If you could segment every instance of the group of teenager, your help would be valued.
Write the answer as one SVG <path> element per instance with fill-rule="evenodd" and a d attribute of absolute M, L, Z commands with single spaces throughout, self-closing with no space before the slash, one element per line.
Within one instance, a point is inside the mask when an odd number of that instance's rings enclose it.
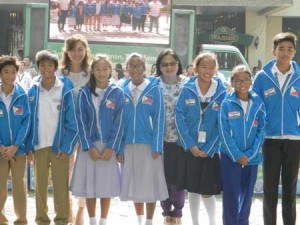
<path fill-rule="evenodd" d="M 146 0 L 102 0 L 88 0 L 84 1 L 82 0 L 78 1 L 74 0 L 60 0 L 58 4 L 58 25 L 59 31 L 65 31 L 64 25 L 65 26 L 66 20 L 70 28 L 81 31 L 83 23 L 85 26 L 85 31 L 108 31 L 108 27 L 115 31 L 121 31 L 122 24 L 130 24 L 132 28 L 132 31 L 136 31 L 145 32 L 145 24 L 147 17 L 149 17 L 150 23 L 149 31 L 151 32 L 153 27 L 156 28 L 157 34 L 158 32 L 159 18 L 161 14 L 163 6 L 159 0 L 153 0 L 149 2 Z"/>
<path fill-rule="evenodd" d="M 300 131 L 299 127 L 300 109 L 300 68 L 293 60 L 296 47 L 296 36 L 291 33 L 278 33 L 273 40 L 273 54 L 275 59 L 266 64 L 253 81 L 251 72 L 244 64 L 234 67 L 230 79 L 232 89 L 229 93 L 221 80 L 215 76 L 218 65 L 216 56 L 211 53 L 201 53 L 195 57 L 193 64 L 194 77 L 188 78 L 182 75 L 182 66 L 178 55 L 171 49 L 162 50 L 156 60 L 156 76 L 146 76 L 145 58 L 139 53 L 131 53 L 126 60 L 126 73 L 130 76 L 118 85 L 110 81 L 113 66 L 107 55 L 96 54 L 91 61 L 91 54 L 86 38 L 77 34 L 66 39 L 60 65 L 57 55 L 47 50 L 36 53 L 36 62 L 39 72 L 27 94 L 15 81 L 19 66 L 15 58 L 10 56 L 0 56 L 0 76 L 2 80 L 0 94 L 0 154 L 0 179 L 6 181 L 10 172 L 12 177 L 14 206 L 16 217 L 14 224 L 27 224 L 26 209 L 26 186 L 24 180 L 26 160 L 34 161 L 36 208 L 35 222 L 39 225 L 50 224 L 47 201 L 49 174 L 51 168 L 55 214 L 54 223 L 58 225 L 68 225 L 70 212 L 69 191 L 77 197 L 81 209 L 87 208 L 90 225 L 97 225 L 96 203 L 100 199 L 100 214 L 99 225 L 106 225 L 109 212 L 111 198 L 118 197 L 123 201 L 133 201 L 139 225 L 152 225 L 157 200 L 161 203 L 165 225 L 182 224 L 181 218 L 187 190 L 193 225 L 199 225 L 199 214 L 200 200 L 204 203 L 211 225 L 217 224 L 215 216 L 215 195 L 222 193 L 223 225 L 249 225 L 249 218 L 258 165 L 263 161 L 264 194 L 263 207 L 265 225 L 276 225 L 279 180 L 281 175 L 282 187 L 282 216 L 284 225 L 296 225 L 296 190 L 300 153 Z M 0 181 L 0 224 L 9 224 L 3 211 L 7 195 L 7 183 Z M 144 216 L 146 206 L 146 221 Z"/>

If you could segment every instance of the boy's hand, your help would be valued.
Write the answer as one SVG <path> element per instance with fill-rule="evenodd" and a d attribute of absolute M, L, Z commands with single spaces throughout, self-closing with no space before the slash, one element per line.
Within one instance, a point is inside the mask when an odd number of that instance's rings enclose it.
<path fill-rule="evenodd" d="M 88 151 L 90 158 L 95 161 L 95 160 L 99 160 L 102 159 L 102 156 L 97 149 L 93 147 L 94 148 L 90 148 Z"/>
<path fill-rule="evenodd" d="M 110 160 L 112 156 L 114 150 L 110 148 L 105 148 L 102 154 L 101 153 L 101 158 L 104 160 Z"/>
<path fill-rule="evenodd" d="M 27 155 L 27 160 L 29 164 L 33 165 L 34 163 L 34 155 L 32 151 L 33 150 L 30 150 Z"/>
<path fill-rule="evenodd" d="M 238 162 L 240 165 L 245 166 L 247 165 L 249 160 L 247 156 L 244 155 L 240 158 L 239 158 Z"/>
<path fill-rule="evenodd" d="M 2 153 L 1 154 L 4 159 L 8 160 L 12 160 L 14 158 L 14 162 L 15 160 L 15 158 L 14 157 L 16 152 L 17 152 L 18 148 L 18 146 L 16 145 L 12 145 L 10 146 L 4 147 L 4 149 Z"/>
<path fill-rule="evenodd" d="M 200 151 L 199 157 L 200 156 L 202 158 L 207 158 L 208 156 L 208 155 L 205 151 L 201 150 Z"/>
<path fill-rule="evenodd" d="M 67 158 L 68 156 L 64 153 L 65 152 L 59 151 L 57 155 L 58 160 L 59 159 L 63 159 L 62 160 Z"/>

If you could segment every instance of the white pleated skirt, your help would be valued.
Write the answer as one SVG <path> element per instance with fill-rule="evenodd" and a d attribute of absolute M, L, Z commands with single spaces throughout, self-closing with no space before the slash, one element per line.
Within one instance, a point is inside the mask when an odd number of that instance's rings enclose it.
<path fill-rule="evenodd" d="M 99 160 L 95 161 L 90 158 L 88 151 L 79 150 L 76 159 L 72 178 L 71 180 L 70 189 L 73 195 L 77 197 L 94 198 L 110 198 L 120 196 L 120 168 L 117 161 L 115 152 L 113 154 L 111 160 Z M 94 144 L 97 149 L 102 153 L 106 145 L 100 142 L 95 142 Z"/>
<path fill-rule="evenodd" d="M 128 144 L 125 146 L 124 159 L 124 165 L 122 168 L 122 177 L 121 200 L 126 201 L 130 200 L 138 203 L 141 202 L 151 203 L 152 202 L 164 200 L 168 198 L 168 194 L 163 165 L 163 156 L 159 155 L 157 159 L 152 159 L 151 146 L 144 144 Z"/>

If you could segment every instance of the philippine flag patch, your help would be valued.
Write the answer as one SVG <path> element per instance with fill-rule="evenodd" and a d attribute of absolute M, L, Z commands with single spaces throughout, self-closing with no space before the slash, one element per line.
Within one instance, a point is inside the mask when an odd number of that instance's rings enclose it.
<path fill-rule="evenodd" d="M 13 109 L 14 115 L 23 115 L 23 107 L 21 106 L 13 106 Z"/>
<path fill-rule="evenodd" d="M 293 87 L 291 87 L 290 95 L 292 96 L 299 97 L 299 91 L 298 91 Z"/>
<path fill-rule="evenodd" d="M 115 109 L 115 102 L 111 101 L 112 100 L 107 100 L 106 103 L 106 107 L 108 108 Z"/>
<path fill-rule="evenodd" d="M 147 104 L 152 105 L 153 103 L 153 98 L 145 96 L 142 97 L 142 102 L 143 104 Z"/>
<path fill-rule="evenodd" d="M 256 118 L 253 122 L 253 127 L 257 127 L 258 125 L 258 120 Z"/>
<path fill-rule="evenodd" d="M 218 111 L 220 109 L 220 105 L 216 102 L 214 102 L 212 106 L 212 108 L 213 110 Z"/>
<path fill-rule="evenodd" d="M 228 112 L 228 115 L 229 119 L 240 118 L 241 114 L 240 111 L 230 111 L 232 112 Z"/>

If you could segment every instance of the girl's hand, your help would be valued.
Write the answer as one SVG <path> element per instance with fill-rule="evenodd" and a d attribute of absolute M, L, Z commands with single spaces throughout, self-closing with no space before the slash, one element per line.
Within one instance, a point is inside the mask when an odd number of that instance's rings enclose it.
<path fill-rule="evenodd" d="M 200 154 L 198 155 L 202 158 L 204 158 L 208 157 L 208 155 L 205 151 L 201 150 L 200 149 Z"/>
<path fill-rule="evenodd" d="M 57 155 L 57 158 L 62 160 L 67 158 L 68 157 L 64 152 L 60 151 L 59 151 Z"/>
<path fill-rule="evenodd" d="M 32 166 L 34 163 L 34 155 L 32 151 L 33 150 L 30 150 L 27 155 L 27 159 L 28 163 L 30 163 Z"/>
<path fill-rule="evenodd" d="M 244 155 L 240 158 L 239 158 L 238 162 L 240 165 L 245 166 L 247 165 L 249 160 L 247 156 Z"/>
<path fill-rule="evenodd" d="M 158 152 L 154 152 L 156 153 L 152 153 L 152 157 L 154 160 L 158 158 L 159 154 Z"/>
<path fill-rule="evenodd" d="M 102 159 L 105 160 L 110 160 L 112 156 L 114 150 L 110 148 L 105 148 L 102 154 L 101 155 Z"/>
<path fill-rule="evenodd" d="M 201 153 L 201 152 L 198 148 L 197 146 L 194 146 L 190 148 L 191 153 L 196 157 L 199 157 Z"/>
<path fill-rule="evenodd" d="M 117 158 L 118 162 L 123 164 L 124 162 L 124 156 L 122 155 L 118 155 Z"/>
<path fill-rule="evenodd" d="M 90 148 L 88 151 L 90 158 L 95 161 L 95 160 L 99 160 L 103 158 L 102 157 L 98 150 L 97 149 L 93 147 L 94 148 Z"/>

